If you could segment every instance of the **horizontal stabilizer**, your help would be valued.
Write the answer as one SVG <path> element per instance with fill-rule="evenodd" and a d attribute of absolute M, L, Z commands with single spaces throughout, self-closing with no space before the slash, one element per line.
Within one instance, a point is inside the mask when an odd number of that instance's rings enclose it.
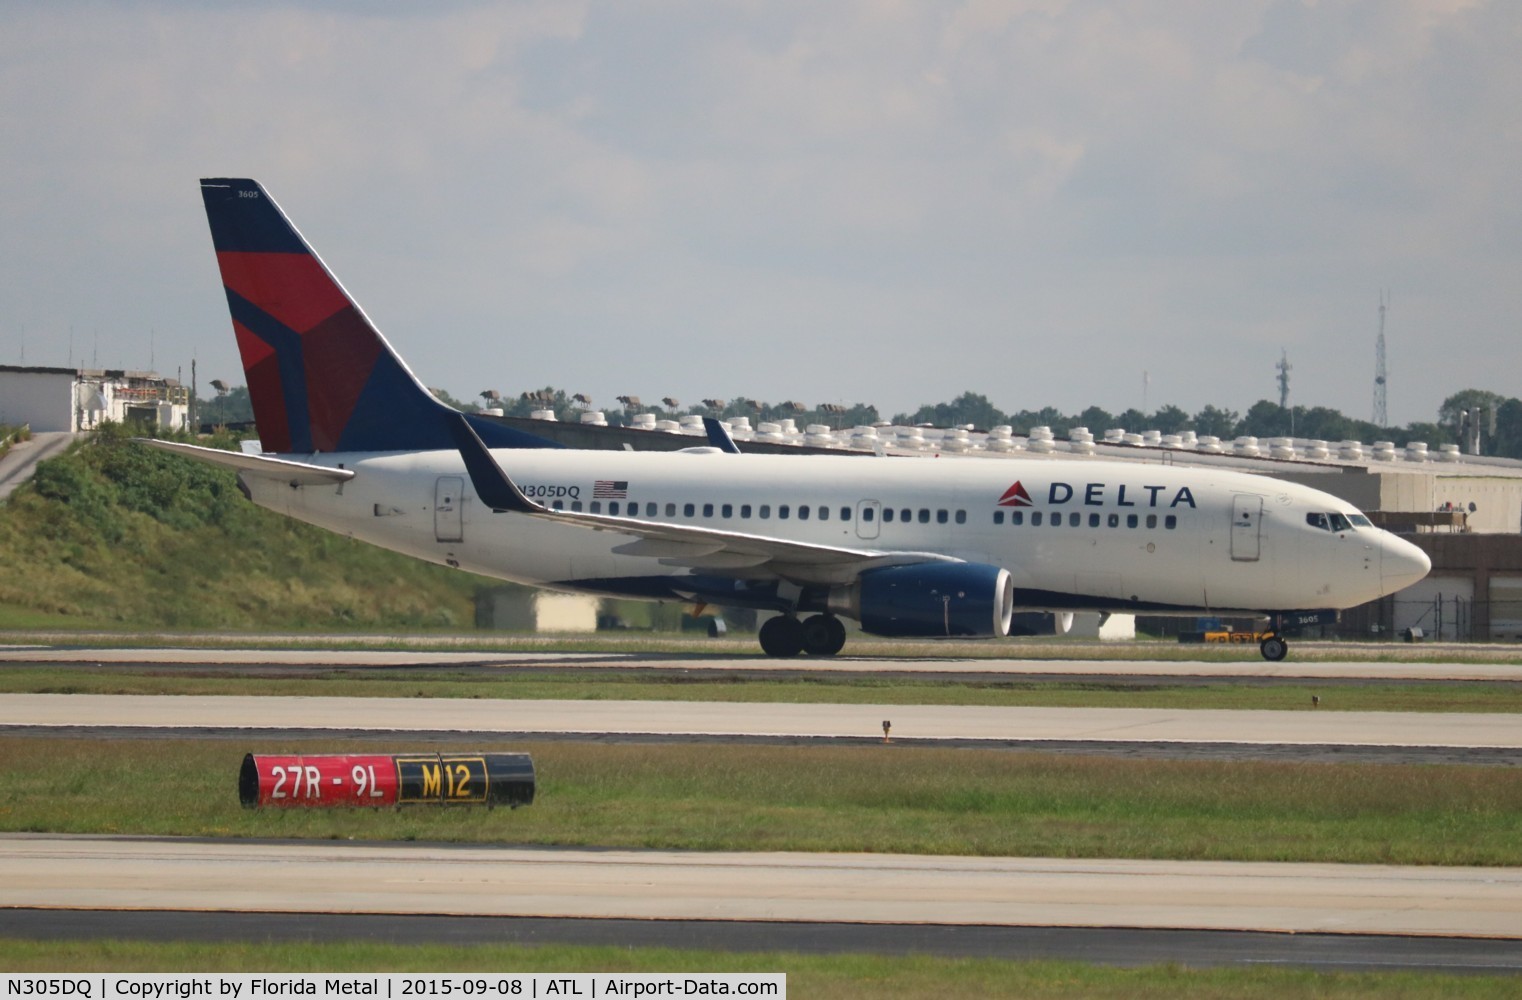
<path fill-rule="evenodd" d="M 295 486 L 343 483 L 355 477 L 353 470 L 332 468 L 261 455 L 255 455 L 155 439 L 135 438 L 139 443 L 207 463 L 231 468 L 246 474 L 275 480 Z"/>

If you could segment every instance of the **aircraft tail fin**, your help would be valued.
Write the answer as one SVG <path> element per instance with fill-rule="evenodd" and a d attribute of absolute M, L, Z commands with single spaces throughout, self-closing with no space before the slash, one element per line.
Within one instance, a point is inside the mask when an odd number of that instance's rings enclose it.
<path fill-rule="evenodd" d="M 262 187 L 254 179 L 202 179 L 201 189 L 260 437 L 268 451 L 283 453 L 454 449 L 450 420 L 455 411 L 438 401 L 413 374 Z M 488 445 L 495 447 L 555 447 L 554 443 L 478 418 L 467 418 Z"/>

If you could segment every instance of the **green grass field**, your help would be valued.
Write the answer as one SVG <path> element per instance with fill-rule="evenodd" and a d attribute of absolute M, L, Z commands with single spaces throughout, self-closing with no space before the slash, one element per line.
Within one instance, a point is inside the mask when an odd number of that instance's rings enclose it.
<path fill-rule="evenodd" d="M 1522 864 L 1522 777 L 1509 768 L 1153 761 L 882 745 L 846 748 L 564 743 L 473 745 L 458 750 L 523 749 L 535 755 L 539 799 L 524 809 L 244 810 L 237 802 L 237 774 L 244 753 L 440 750 L 440 746 L 347 741 L 114 740 L 0 737 L 0 830 L 157 835 L 441 841 L 701 850 L 866 852 L 963 855 L 1246 860 L 1501 866 Z"/>

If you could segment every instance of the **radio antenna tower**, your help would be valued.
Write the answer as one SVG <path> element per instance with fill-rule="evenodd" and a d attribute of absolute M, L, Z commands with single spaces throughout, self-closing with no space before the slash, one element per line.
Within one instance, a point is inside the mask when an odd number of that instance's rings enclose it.
<path fill-rule="evenodd" d="M 1289 373 L 1292 367 L 1287 360 L 1287 351 L 1281 348 L 1281 361 L 1275 366 L 1279 373 L 1277 379 L 1279 386 L 1279 404 L 1281 409 L 1287 408 L 1289 393 Z"/>
<path fill-rule="evenodd" d="M 1386 293 L 1380 293 L 1378 337 L 1376 343 L 1376 367 L 1373 394 L 1373 422 L 1380 427 L 1388 427 L 1386 390 L 1387 386 L 1386 347 L 1384 329 L 1388 300 Z"/>

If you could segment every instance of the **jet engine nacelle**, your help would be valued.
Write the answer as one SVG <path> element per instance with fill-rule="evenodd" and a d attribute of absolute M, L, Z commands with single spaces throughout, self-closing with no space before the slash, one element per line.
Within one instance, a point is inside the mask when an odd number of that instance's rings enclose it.
<path fill-rule="evenodd" d="M 857 619 L 865 632 L 887 637 L 994 637 L 1008 634 L 1013 607 L 1013 583 L 1008 571 L 992 565 L 969 563 L 924 563 L 871 570 L 862 574 L 856 583 L 830 590 L 828 609 Z"/>

